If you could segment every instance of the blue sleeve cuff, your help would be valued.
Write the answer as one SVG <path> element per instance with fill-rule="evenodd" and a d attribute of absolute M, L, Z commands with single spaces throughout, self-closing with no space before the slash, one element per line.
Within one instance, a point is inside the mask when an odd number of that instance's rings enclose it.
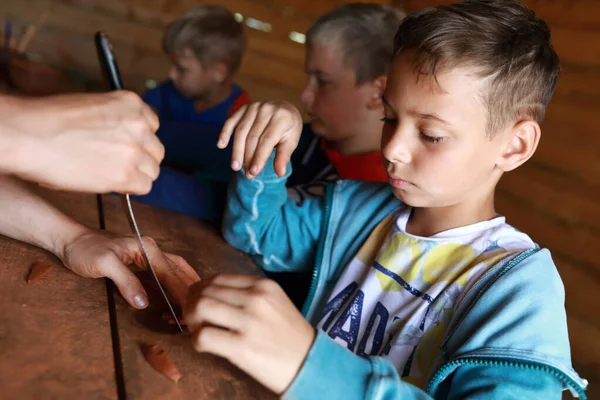
<path fill-rule="evenodd" d="M 317 330 L 315 341 L 301 369 L 288 389 L 282 397 L 286 400 L 341 399 L 345 400 L 386 399 L 419 400 L 434 400 L 427 393 L 415 386 L 401 381 L 393 365 L 389 361 L 379 357 L 365 358 L 355 354 L 331 340 L 323 331 Z"/>
<path fill-rule="evenodd" d="M 265 163 L 263 170 L 254 178 L 265 182 L 272 182 L 280 180 L 285 180 L 286 182 L 292 171 L 292 167 L 291 162 L 288 162 L 286 166 L 286 171 L 283 177 L 279 176 L 275 171 L 274 166 L 274 162 L 276 154 L 276 150 L 273 151 Z M 246 169 L 243 166 L 239 173 L 245 178 Z"/>
<path fill-rule="evenodd" d="M 366 397 L 369 380 L 372 374 L 371 364 L 369 360 L 358 356 L 333 341 L 322 330 L 317 330 L 316 338 L 301 369 L 288 389 L 283 395 L 283 399 L 296 400 L 330 399 L 339 398 L 343 395 L 346 400 L 362 399 Z"/>

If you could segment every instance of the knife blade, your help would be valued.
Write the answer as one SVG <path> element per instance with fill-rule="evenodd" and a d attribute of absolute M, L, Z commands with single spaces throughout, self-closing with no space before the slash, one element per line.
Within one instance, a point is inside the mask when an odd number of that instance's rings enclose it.
<path fill-rule="evenodd" d="M 124 88 L 119 72 L 117 63 L 112 50 L 112 46 L 108 38 L 102 31 L 96 33 L 95 38 L 95 42 L 102 73 L 108 85 L 111 90 L 120 90 Z M 161 284 L 151 263 L 140 233 L 135 217 L 129 194 L 121 195 L 122 204 L 125 209 L 130 227 L 136 239 L 144 260 L 148 268 L 151 272 L 170 311 L 180 331 L 183 332 L 180 322 Z"/>

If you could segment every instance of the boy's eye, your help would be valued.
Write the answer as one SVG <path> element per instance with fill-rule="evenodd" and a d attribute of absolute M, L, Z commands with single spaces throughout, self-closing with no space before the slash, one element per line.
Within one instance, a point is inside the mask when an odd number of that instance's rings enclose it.
<path fill-rule="evenodd" d="M 444 138 L 442 137 L 438 137 L 427 135 L 422 132 L 420 132 L 421 137 L 425 140 L 432 143 L 436 144 L 441 142 Z"/>
<path fill-rule="evenodd" d="M 317 78 L 317 84 L 319 87 L 323 87 L 329 84 L 329 82 L 323 79 L 319 78 Z"/>
<path fill-rule="evenodd" d="M 398 121 L 397 120 L 396 118 L 389 118 L 385 116 L 379 120 L 383 121 L 386 124 L 394 124 Z"/>

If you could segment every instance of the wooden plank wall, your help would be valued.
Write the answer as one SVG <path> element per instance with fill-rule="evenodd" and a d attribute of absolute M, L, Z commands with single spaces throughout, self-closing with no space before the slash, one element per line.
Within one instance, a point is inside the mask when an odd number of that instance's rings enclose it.
<path fill-rule="evenodd" d="M 41 14 L 48 11 L 48 18 L 27 51 L 52 64 L 68 68 L 73 72 L 100 83 L 100 75 L 93 42 L 93 34 L 98 30 L 105 30 L 113 43 L 126 87 L 139 92 L 145 90 L 145 82 L 150 79 L 160 81 L 165 77 L 168 66 L 168 62 L 161 49 L 161 40 L 165 27 L 168 23 L 194 6 L 200 4 L 222 4 L 234 12 L 272 24 L 272 31 L 268 33 L 248 28 L 248 49 L 236 79 L 251 95 L 252 99 L 285 99 L 300 105 L 299 96 L 306 79 L 303 71 L 304 55 L 304 46 L 290 40 L 288 35 L 293 31 L 304 33 L 312 21 L 322 13 L 347 0 L 322 0 L 316 1 L 288 0 L 46 0 L 2 0 L 0 4 L 0 18 L 8 18 L 14 23 L 17 34 L 24 31 L 26 25 L 38 22 Z M 380 3 L 389 3 L 389 0 L 375 0 Z"/>
<path fill-rule="evenodd" d="M 600 42 L 600 3 L 596 0 L 527 0 L 523 2 L 551 25 L 554 46 L 560 57 L 563 70 L 557 89 L 542 126 L 542 141 L 535 157 L 522 168 L 505 176 L 501 182 L 497 198 L 498 209 L 517 227 L 531 235 L 535 241 L 550 248 L 565 285 L 569 328 L 574 360 L 579 372 L 591 382 L 589 399 L 600 398 L 600 324 L 600 259 L 595 253 L 600 247 Z M 434 5 L 452 3 L 452 1 L 434 0 L 396 0 L 395 3 L 410 11 Z"/>
<path fill-rule="evenodd" d="M 543 127 L 543 138 L 535 158 L 518 171 L 507 175 L 501 183 L 497 200 L 498 208 L 519 228 L 527 232 L 540 244 L 551 248 L 565 284 L 573 353 L 579 371 L 593 383 L 600 382 L 600 262 L 594 252 L 600 248 L 600 208 L 596 207 L 600 196 L 600 140 L 597 110 L 600 103 L 600 3 L 596 0 L 525 0 L 526 4 L 549 22 L 552 28 L 554 44 L 561 58 L 563 70 L 557 92 L 549 108 Z M 248 29 L 248 50 L 237 78 L 254 99 L 286 99 L 299 105 L 299 94 L 305 82 L 303 70 L 304 46 L 288 40 L 290 31 L 304 32 L 312 20 L 341 1 L 333 0 L 196 0 L 1 0 L 0 17 L 10 18 L 18 31 L 38 20 L 40 14 L 49 11 L 47 22 L 30 46 L 30 52 L 39 55 L 47 62 L 75 69 L 95 80 L 99 80 L 99 72 L 92 38 L 95 31 L 102 29 L 108 33 L 114 43 L 126 86 L 141 92 L 147 79 L 161 80 L 165 76 L 168 64 L 160 46 L 163 29 L 167 23 L 196 4 L 217 2 L 246 17 L 252 17 L 273 24 L 269 33 Z M 410 11 L 429 6 L 452 2 L 447 0 L 395 0 L 391 3 Z"/>
<path fill-rule="evenodd" d="M 139 92 L 145 90 L 145 82 L 149 79 L 160 81 L 165 77 L 168 67 L 168 62 L 161 49 L 161 39 L 166 25 L 196 4 L 215 3 L 214 1 L 165 0 L 6 0 L 0 3 L 0 16 L 12 20 L 17 32 L 22 31 L 27 24 L 37 22 L 42 13 L 49 12 L 47 20 L 28 50 L 46 62 L 75 69 L 94 80 L 99 81 L 100 77 L 93 41 L 93 34 L 98 30 L 104 30 L 112 40 L 126 87 Z M 288 39 L 289 31 L 304 32 L 312 19 L 312 15 L 282 8 L 265 1 L 220 0 L 219 3 L 246 17 L 252 17 L 272 24 L 274 30 L 268 33 L 247 28 L 249 39 L 247 52 L 237 79 L 256 99 L 273 98 L 283 98 L 297 103 L 300 91 L 305 81 L 303 70 L 304 46 Z"/>

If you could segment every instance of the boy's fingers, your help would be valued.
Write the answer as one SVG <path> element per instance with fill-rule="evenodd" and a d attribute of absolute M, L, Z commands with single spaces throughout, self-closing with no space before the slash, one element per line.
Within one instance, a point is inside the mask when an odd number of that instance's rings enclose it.
<path fill-rule="evenodd" d="M 252 161 L 252 170 L 256 170 L 255 176 L 262 171 L 268 159 L 278 144 L 281 137 L 281 128 L 277 128 L 277 123 L 272 118 L 271 120 L 265 129 L 263 134 L 259 142 Z"/>
<path fill-rule="evenodd" d="M 266 134 L 266 130 L 272 120 L 272 113 L 271 113 L 263 108 L 260 111 L 247 137 L 246 142 L 244 164 L 247 170 L 248 177 L 254 177 L 261 171 L 253 162 L 257 148 L 262 141 L 262 137 Z"/>
<path fill-rule="evenodd" d="M 220 274 L 211 279 L 209 283 L 236 288 L 249 288 L 253 286 L 260 277 L 252 275 L 240 274 Z"/>
<path fill-rule="evenodd" d="M 204 291 L 214 286 L 218 288 L 227 288 L 244 292 L 245 289 L 249 289 L 253 287 L 257 280 L 262 279 L 256 276 L 240 274 L 221 274 L 212 278 L 199 281 L 191 285 L 187 291 L 185 304 L 187 305 L 185 312 L 187 314 L 193 313 L 197 304 L 204 295 Z"/>
<path fill-rule="evenodd" d="M 274 161 L 274 169 L 278 176 L 283 177 L 286 172 L 287 165 L 290 161 L 295 145 L 287 141 L 277 146 L 276 155 Z"/>
<path fill-rule="evenodd" d="M 235 129 L 239 122 L 244 116 L 248 107 L 247 105 L 244 105 L 232 115 L 227 119 L 222 129 L 217 142 L 217 147 L 221 149 L 226 148 Z"/>
<path fill-rule="evenodd" d="M 231 166 L 234 171 L 239 171 L 242 167 L 245 151 L 247 135 L 255 121 L 257 114 L 257 109 L 258 105 L 252 104 L 248 109 L 244 116 L 235 128 L 235 133 L 233 141 L 232 154 L 232 162 Z"/>
<path fill-rule="evenodd" d="M 231 330 L 239 331 L 245 325 L 245 315 L 243 309 L 210 297 L 203 296 L 189 305 L 184 317 L 186 322 L 190 330 L 198 329 L 203 325 L 208 324 Z"/>
<path fill-rule="evenodd" d="M 250 300 L 251 293 L 250 289 L 244 288 L 233 288 L 225 286 L 213 285 L 206 286 L 202 291 L 200 296 L 210 298 L 228 304 L 235 307 L 242 307 L 248 304 Z"/>
<path fill-rule="evenodd" d="M 235 332 L 230 331 L 215 327 L 205 326 L 192 334 L 192 345 L 196 351 L 210 353 L 214 355 L 219 356 L 228 360 L 235 360 L 235 356 L 239 351 L 239 346 L 241 342 L 239 334 Z"/>
<path fill-rule="evenodd" d="M 177 256 L 164 253 L 160 250 L 155 241 L 145 236 L 143 239 L 145 247 L 156 274 L 161 283 L 171 297 L 175 300 L 177 304 L 183 305 L 189 288 L 195 282 L 200 279 L 193 269 L 184 259 Z M 136 262 L 141 262 L 145 268 L 145 262 L 139 253 Z"/>
<path fill-rule="evenodd" d="M 182 281 L 185 284 L 189 286 L 201 280 L 199 275 L 183 257 L 176 255 L 168 253 L 164 253 L 172 267 L 175 271 L 174 272 Z"/>

